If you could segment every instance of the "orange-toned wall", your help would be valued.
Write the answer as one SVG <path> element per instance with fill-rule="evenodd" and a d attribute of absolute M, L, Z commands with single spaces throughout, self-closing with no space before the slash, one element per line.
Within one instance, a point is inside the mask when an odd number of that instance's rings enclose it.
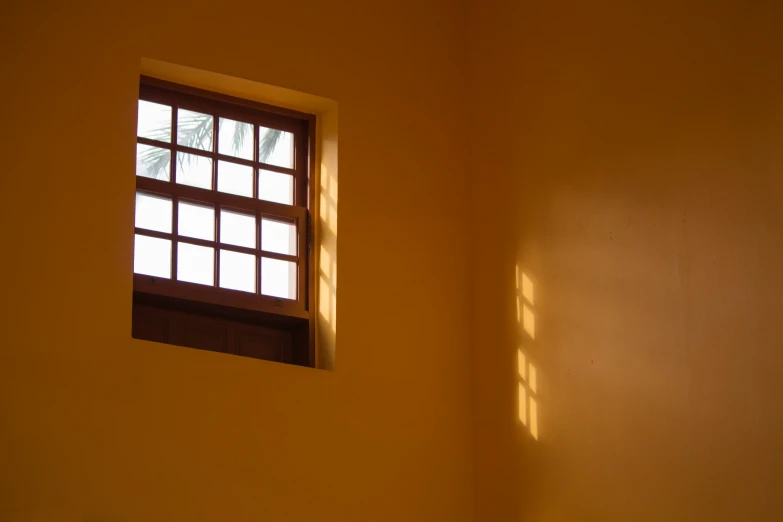
<path fill-rule="evenodd" d="M 767 521 L 783 519 L 783 331 L 780 326 L 783 289 L 783 44 L 780 36 L 783 8 L 779 2 L 703 2 L 691 1 L 521 2 L 490 0 L 473 4 L 472 88 L 477 98 L 471 135 L 478 141 L 472 157 L 474 374 L 477 521 Z M 537 368 L 538 440 L 518 421 L 518 347 Z M 535 322 L 535 340 L 516 321 L 515 265 L 534 283 L 534 303 L 527 303 Z"/>
<path fill-rule="evenodd" d="M 458 152 L 464 147 L 458 109 L 463 87 L 462 12 L 445 0 L 369 4 L 353 0 L 288 2 L 252 1 L 139 2 L 6 2 L 0 16 L 2 119 L 2 303 L 0 373 L 0 521 L 159 522 L 184 521 L 466 521 L 472 518 L 471 416 L 467 243 L 464 231 L 468 172 Z M 339 323 L 335 372 L 319 371 L 130 339 L 135 114 L 140 58 L 152 58 L 332 98 L 339 103 L 340 228 L 339 245 Z"/>
<path fill-rule="evenodd" d="M 2 327 L 0 357 L 0 519 L 17 521 L 472 520 L 482 521 L 773 520 L 783 516 L 782 480 L 783 338 L 777 314 L 781 294 L 783 83 L 778 6 L 745 2 L 474 2 L 470 9 L 442 0 L 374 5 L 348 0 L 312 2 L 240 2 L 229 7 L 212 2 L 6 4 L 0 17 L 3 181 Z M 335 372 L 318 371 L 130 340 L 131 255 L 135 97 L 142 56 L 307 92 L 337 100 L 340 112 L 340 321 Z M 518 418 L 519 349 L 536 369 L 537 439 Z M 534 303 L 519 295 L 516 272 L 532 281 Z M 517 300 L 529 310 L 517 318 Z"/>

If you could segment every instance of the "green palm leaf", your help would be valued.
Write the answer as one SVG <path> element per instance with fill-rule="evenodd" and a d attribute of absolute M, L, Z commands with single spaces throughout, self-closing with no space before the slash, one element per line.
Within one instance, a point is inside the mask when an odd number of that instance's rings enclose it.
<path fill-rule="evenodd" d="M 282 135 L 282 131 L 273 129 L 266 129 L 266 132 L 260 137 L 259 150 L 259 161 L 267 163 L 269 158 L 274 151 Z"/>
<path fill-rule="evenodd" d="M 178 121 L 177 144 L 186 147 L 204 150 L 212 150 L 213 128 L 214 121 L 212 116 L 197 113 L 180 114 Z M 171 158 L 168 149 L 154 147 L 146 150 L 139 156 L 139 162 L 145 176 L 158 179 L 166 175 Z M 267 162 L 274 151 L 283 133 L 279 130 L 260 128 L 266 131 L 260 136 L 259 151 L 259 161 Z M 233 127 L 233 134 L 231 138 L 231 144 L 234 154 L 239 155 L 246 140 L 252 136 L 252 126 L 238 122 Z M 170 130 L 170 126 L 166 125 L 152 131 L 148 137 L 154 139 L 162 139 Z M 194 158 L 190 155 L 178 155 L 178 159 L 180 166 Z"/>

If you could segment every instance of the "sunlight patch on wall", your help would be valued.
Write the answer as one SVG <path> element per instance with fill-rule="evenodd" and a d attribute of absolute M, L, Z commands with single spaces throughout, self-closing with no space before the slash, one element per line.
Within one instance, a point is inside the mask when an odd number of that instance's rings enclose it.
<path fill-rule="evenodd" d="M 332 197 L 337 195 L 337 180 L 330 177 L 326 168 L 322 165 L 322 172 L 320 202 L 319 214 L 321 219 L 323 237 L 319 253 L 319 272 L 318 276 L 319 282 L 319 314 L 332 332 L 336 332 L 336 263 L 333 256 L 330 252 L 330 244 L 332 249 L 336 238 L 337 224 L 337 201 Z"/>
<path fill-rule="evenodd" d="M 330 206 L 329 211 L 329 227 L 332 233 L 336 235 L 337 233 L 337 210 L 335 206 Z"/>
<path fill-rule="evenodd" d="M 331 299 L 327 299 L 330 293 L 330 289 L 327 281 L 322 275 L 319 279 L 319 291 L 321 296 L 323 296 L 319 300 L 319 313 L 328 323 L 330 320 L 330 309 Z M 324 298 L 325 295 L 327 298 Z"/>
<path fill-rule="evenodd" d="M 534 440 L 539 440 L 539 423 L 538 370 L 531 360 L 523 345 L 535 341 L 535 322 L 534 301 L 535 295 L 533 281 L 528 275 L 521 271 L 518 264 L 515 268 L 516 302 L 517 310 L 517 322 L 521 328 L 519 332 L 520 344 L 517 353 L 518 394 L 517 403 L 518 409 L 517 414 L 520 421 L 527 429 Z"/>
<path fill-rule="evenodd" d="M 521 348 L 518 351 L 518 371 L 519 375 L 524 382 L 527 378 L 527 359 L 523 352 Z"/>
<path fill-rule="evenodd" d="M 318 132 L 322 146 L 320 149 L 319 190 L 318 198 L 316 236 L 319 247 L 316 266 L 318 314 L 317 319 L 317 343 L 319 367 L 335 370 L 335 353 L 337 310 L 337 225 L 338 218 L 337 139 L 337 110 L 319 116 Z"/>
<path fill-rule="evenodd" d="M 538 419 L 537 404 L 536 400 L 532 397 L 530 397 L 529 409 L 530 419 L 530 423 L 529 427 L 532 437 L 536 440 L 538 440 Z"/>
<path fill-rule="evenodd" d="M 520 382 L 518 389 L 518 415 L 521 422 L 525 425 L 527 425 L 527 391 L 524 385 Z"/>
<path fill-rule="evenodd" d="M 534 439 L 538 440 L 538 371 L 534 365 L 529 361 L 521 347 L 517 352 L 517 362 L 519 377 L 517 403 L 517 414 L 521 423 L 528 427 L 530 434 Z"/>
<path fill-rule="evenodd" d="M 337 235 L 337 183 L 335 179 L 331 179 L 323 166 L 322 168 L 321 191 L 319 200 L 320 205 L 319 214 L 322 221 L 331 233 Z"/>
<path fill-rule="evenodd" d="M 530 363 L 529 368 L 527 383 L 528 382 L 531 392 L 537 393 L 537 371 L 535 367 Z"/>
<path fill-rule="evenodd" d="M 532 280 L 524 273 L 522 273 L 522 295 L 526 301 L 533 305 L 535 304 L 534 293 L 534 288 Z M 519 284 L 517 281 L 517 288 L 519 288 Z"/>
<path fill-rule="evenodd" d="M 329 253 L 323 245 L 321 245 L 320 250 L 320 256 L 319 263 L 321 271 L 328 274 L 331 269 L 331 257 Z"/>
<path fill-rule="evenodd" d="M 524 331 L 529 335 L 531 339 L 535 339 L 536 328 L 533 308 L 535 296 L 533 280 L 527 274 L 521 271 L 520 266 L 516 264 L 515 271 L 516 303 L 516 314 L 517 322 L 522 324 Z"/>
<path fill-rule="evenodd" d="M 522 424 L 528 427 L 531 435 L 534 439 L 538 440 L 538 410 L 537 387 L 537 376 L 538 372 L 535 366 L 529 361 L 522 348 L 518 348 L 518 376 L 519 380 L 518 385 L 518 417 Z"/>
<path fill-rule="evenodd" d="M 535 316 L 532 310 L 527 304 L 522 304 L 522 323 L 524 331 L 529 335 L 531 339 L 535 339 Z"/>

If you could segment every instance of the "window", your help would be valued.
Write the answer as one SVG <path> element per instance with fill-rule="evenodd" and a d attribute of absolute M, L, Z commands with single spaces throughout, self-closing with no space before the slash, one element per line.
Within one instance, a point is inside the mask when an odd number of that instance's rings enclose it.
<path fill-rule="evenodd" d="M 312 116 L 143 77 L 138 101 L 134 265 L 134 337 L 189 346 L 188 338 L 198 339 L 199 348 L 310 365 L 312 353 L 309 338 L 311 279 L 308 275 L 311 262 L 308 179 L 310 174 Z M 247 349 L 239 339 L 274 338 L 280 349 Z M 209 334 L 187 331 L 192 324 L 202 329 L 210 323 L 215 347 L 206 346 Z"/>

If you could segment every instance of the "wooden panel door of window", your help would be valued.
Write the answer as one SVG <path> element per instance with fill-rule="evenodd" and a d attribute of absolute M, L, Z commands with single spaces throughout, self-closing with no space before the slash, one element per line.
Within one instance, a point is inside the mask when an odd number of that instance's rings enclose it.
<path fill-rule="evenodd" d="M 183 312 L 166 308 L 136 303 L 133 308 L 133 337 L 140 339 L 254 358 L 288 363 L 292 363 L 292 332 L 239 321 L 211 317 L 196 313 Z"/>

